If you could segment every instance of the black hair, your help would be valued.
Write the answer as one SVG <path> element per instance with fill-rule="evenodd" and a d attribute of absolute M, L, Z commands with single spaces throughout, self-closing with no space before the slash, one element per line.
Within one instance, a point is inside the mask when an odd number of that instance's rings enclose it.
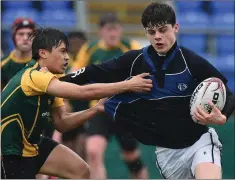
<path fill-rule="evenodd" d="M 161 26 L 167 24 L 175 25 L 176 21 L 176 17 L 174 9 L 169 5 L 167 4 L 154 2 L 152 3 L 146 7 L 142 15 L 141 21 L 144 28 L 148 27 L 151 28 L 158 26 Z"/>
<path fill-rule="evenodd" d="M 55 48 L 56 48 L 61 45 L 62 41 L 65 45 L 65 47 L 68 51 L 69 45 L 69 44 L 67 36 L 62 32 L 56 29 L 48 28 L 44 29 L 40 28 L 32 32 L 32 34 L 28 37 L 31 39 L 33 39 L 32 46 L 32 58 L 36 60 L 37 60 L 40 58 L 39 53 L 39 49 L 44 49 L 49 51 L 50 53 L 54 47 Z"/>
<path fill-rule="evenodd" d="M 105 15 L 101 16 L 98 26 L 99 24 L 100 29 L 101 28 L 107 24 L 110 23 L 115 23 L 120 24 L 120 21 L 116 15 L 117 14 L 109 13 L 107 14 L 103 14 Z"/>
<path fill-rule="evenodd" d="M 75 32 L 69 32 L 68 35 L 69 40 L 71 38 L 78 38 L 78 39 L 86 41 L 87 39 L 87 37 L 85 33 L 81 31 L 73 31 Z"/>

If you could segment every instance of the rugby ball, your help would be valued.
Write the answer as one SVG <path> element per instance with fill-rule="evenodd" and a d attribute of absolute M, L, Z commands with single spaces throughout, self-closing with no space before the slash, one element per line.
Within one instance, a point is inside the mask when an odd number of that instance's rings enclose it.
<path fill-rule="evenodd" d="M 193 121 L 197 123 L 198 121 L 199 120 L 195 119 L 194 115 L 197 106 L 201 107 L 205 112 L 210 113 L 212 109 L 210 105 L 207 103 L 210 101 L 212 101 L 215 106 L 220 110 L 222 110 L 225 104 L 226 100 L 226 91 L 224 83 L 218 78 L 213 77 L 211 78 L 206 79 L 199 84 L 194 91 L 191 97 L 190 102 L 190 114 L 192 117 Z"/>

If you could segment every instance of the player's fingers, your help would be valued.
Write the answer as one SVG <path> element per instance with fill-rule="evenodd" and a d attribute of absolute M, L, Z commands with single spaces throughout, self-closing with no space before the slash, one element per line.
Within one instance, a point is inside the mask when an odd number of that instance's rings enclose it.
<path fill-rule="evenodd" d="M 150 73 L 143 73 L 136 76 L 142 77 L 145 77 L 150 75 Z"/>
<path fill-rule="evenodd" d="M 210 100 L 208 103 L 211 107 L 213 112 L 214 111 L 219 111 L 219 110 L 214 104 L 214 102 L 213 104 Z"/>
<path fill-rule="evenodd" d="M 196 110 L 194 114 L 194 115 L 197 120 L 201 123 L 205 124 L 205 122 L 204 117 L 200 115 Z"/>
<path fill-rule="evenodd" d="M 146 83 L 145 85 L 144 83 L 144 87 L 148 88 L 152 88 L 154 86 L 151 84 Z"/>
<path fill-rule="evenodd" d="M 198 113 L 205 118 L 207 114 L 208 116 L 208 113 L 207 113 L 199 106 L 196 107 Z"/>
<path fill-rule="evenodd" d="M 197 119 L 203 119 L 203 117 L 198 111 L 198 110 L 197 108 L 194 114 L 196 118 L 197 116 Z"/>
<path fill-rule="evenodd" d="M 146 83 L 152 84 L 152 80 L 150 79 L 144 79 L 143 81 Z"/>

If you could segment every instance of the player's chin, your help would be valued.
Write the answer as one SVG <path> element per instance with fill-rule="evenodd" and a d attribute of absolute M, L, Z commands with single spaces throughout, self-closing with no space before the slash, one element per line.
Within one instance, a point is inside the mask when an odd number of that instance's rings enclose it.
<path fill-rule="evenodd" d="M 18 47 L 19 50 L 24 52 L 25 51 L 26 52 L 31 50 L 31 46 L 22 46 Z"/>

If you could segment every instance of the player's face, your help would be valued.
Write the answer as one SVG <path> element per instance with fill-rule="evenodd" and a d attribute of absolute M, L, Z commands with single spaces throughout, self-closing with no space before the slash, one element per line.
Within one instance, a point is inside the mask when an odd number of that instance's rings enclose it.
<path fill-rule="evenodd" d="M 53 47 L 52 51 L 51 52 L 47 52 L 46 61 L 47 67 L 51 73 L 52 72 L 54 74 L 63 74 L 67 67 L 69 58 L 68 51 L 66 48 L 65 44 L 62 42 L 57 48 Z"/>
<path fill-rule="evenodd" d="M 109 23 L 105 25 L 100 29 L 100 33 L 101 37 L 104 41 L 106 45 L 110 47 L 114 47 L 118 45 L 120 43 L 122 32 L 122 28 L 120 24 L 116 23 Z"/>
<path fill-rule="evenodd" d="M 152 45 L 157 52 L 159 53 L 166 54 L 175 42 L 176 40 L 176 33 L 178 32 L 179 26 L 180 25 L 176 24 L 173 26 L 170 24 L 165 24 L 165 25 L 157 27 L 151 28 L 146 28 L 146 33 L 151 45 Z"/>
<path fill-rule="evenodd" d="M 31 32 L 32 34 L 32 29 L 28 28 L 23 28 L 18 30 L 17 29 L 15 37 L 16 47 L 18 50 L 24 52 L 31 51 L 32 44 L 32 40 L 29 39 L 29 36 Z"/>
<path fill-rule="evenodd" d="M 80 49 L 81 47 L 85 42 L 85 41 L 78 38 L 70 38 L 69 41 L 69 51 L 73 54 L 77 53 Z"/>

